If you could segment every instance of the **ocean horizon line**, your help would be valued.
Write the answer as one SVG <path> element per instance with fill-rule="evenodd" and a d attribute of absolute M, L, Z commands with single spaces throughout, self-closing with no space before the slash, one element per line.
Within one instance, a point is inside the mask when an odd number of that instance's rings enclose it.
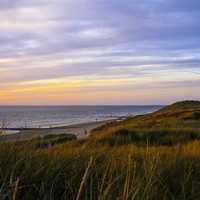
<path fill-rule="evenodd" d="M 54 104 L 56 105 L 50 104 L 52 105 L 0 105 L 0 107 L 71 107 L 69 106 L 74 107 L 83 107 L 90 106 L 92 107 L 95 106 L 93 107 L 98 106 L 165 106 L 169 104 L 87 104 L 83 105 L 85 104 L 69 105 L 58 105 Z"/>

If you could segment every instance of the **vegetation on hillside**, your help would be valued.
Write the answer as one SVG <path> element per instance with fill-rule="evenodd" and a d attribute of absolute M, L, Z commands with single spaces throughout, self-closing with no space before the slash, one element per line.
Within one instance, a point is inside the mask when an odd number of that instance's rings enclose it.
<path fill-rule="evenodd" d="M 9 143 L 0 144 L 0 199 L 5 199 L 36 200 L 34 199 L 55 200 L 59 199 L 110 200 L 117 199 L 121 200 L 138 199 L 152 200 L 155 199 L 200 199 L 200 193 L 199 189 L 200 179 L 200 120 L 199 116 L 200 110 L 200 102 L 188 101 L 174 104 L 154 113 L 127 119 L 121 122 L 113 122 L 95 130 L 91 136 L 84 140 L 67 141 L 51 146 L 33 145 L 34 141 Z"/>

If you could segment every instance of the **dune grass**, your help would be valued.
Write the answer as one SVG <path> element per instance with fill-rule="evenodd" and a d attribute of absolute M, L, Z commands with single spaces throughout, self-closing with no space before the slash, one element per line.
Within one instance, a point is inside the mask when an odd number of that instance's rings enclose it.
<path fill-rule="evenodd" d="M 50 147 L 49 146 L 35 145 L 34 141 L 21 142 L 0 144 L 0 200 L 8 199 L 33 200 L 37 199 L 46 200 L 69 199 L 78 200 L 82 199 L 87 200 L 127 200 L 136 199 L 140 200 L 175 199 L 200 199 L 200 193 L 199 189 L 200 183 L 200 135 L 198 123 L 200 123 L 198 117 L 194 119 L 185 119 L 185 116 L 191 115 L 199 109 L 198 105 L 194 109 L 191 105 L 186 108 L 174 110 L 170 108 L 155 113 L 126 120 L 122 122 L 107 125 L 95 130 L 89 138 L 81 140 L 73 140 L 63 141 Z M 48 139 L 52 139 L 50 135 Z"/>
<path fill-rule="evenodd" d="M 166 146 L 161 146 L 157 147 L 153 146 L 137 147 L 133 145 L 116 146 L 112 147 L 99 145 L 95 147 L 83 146 L 79 144 L 58 145 L 50 149 L 33 151 L 21 148 L 19 146 L 10 148 L 1 145 L 0 160 L 1 169 L 0 174 L 1 189 L 0 194 L 1 199 L 13 199 L 13 195 L 17 199 L 113 199 L 196 199 L 199 197 L 200 169 L 200 142 L 194 141 L 187 144 L 176 145 L 172 147 Z"/>

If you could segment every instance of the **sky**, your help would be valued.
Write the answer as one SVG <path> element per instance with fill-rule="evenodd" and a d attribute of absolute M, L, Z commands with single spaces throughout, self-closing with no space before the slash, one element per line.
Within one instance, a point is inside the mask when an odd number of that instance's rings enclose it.
<path fill-rule="evenodd" d="M 0 105 L 108 105 L 113 104 L 118 105 L 127 104 L 131 105 L 144 104 L 166 104 L 176 101 L 189 99 L 200 100 L 200 0 L 92 0 L 0 0 Z"/>

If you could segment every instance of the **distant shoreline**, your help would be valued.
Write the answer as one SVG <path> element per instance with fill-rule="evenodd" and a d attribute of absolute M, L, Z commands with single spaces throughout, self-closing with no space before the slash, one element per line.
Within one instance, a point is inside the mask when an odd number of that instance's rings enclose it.
<path fill-rule="evenodd" d="M 76 136 L 78 140 L 87 137 L 91 132 L 91 131 L 108 123 L 112 122 L 125 120 L 125 119 L 139 115 L 141 114 L 131 115 L 121 116 L 113 116 L 107 119 L 101 120 L 99 119 L 91 121 L 85 122 L 66 125 L 60 126 L 53 126 L 56 125 L 52 123 L 52 126 L 50 123 L 48 126 L 34 127 L 22 127 L 6 128 L 2 129 L 7 133 L 2 134 L 0 137 L 0 142 L 18 141 L 29 140 L 38 137 L 43 137 L 47 135 L 48 135 L 71 134 Z M 146 114 L 152 113 L 154 111 L 148 111 L 150 112 L 146 112 Z"/>
<path fill-rule="evenodd" d="M 161 108 L 160 106 L 153 106 L 75 106 L 71 107 L 69 106 L 59 107 L 51 106 L 37 107 L 39 106 L 31 107 L 0 107 L 0 123 L 3 122 L 7 123 L 6 128 L 14 131 L 19 130 L 45 128 L 53 128 L 69 126 L 84 123 L 109 120 L 114 120 L 120 118 L 124 118 L 134 116 L 139 114 L 143 114 L 155 111 Z"/>
<path fill-rule="evenodd" d="M 63 124 L 59 126 L 60 125 L 55 126 L 51 125 L 38 127 L 24 127 L 19 128 L 17 127 L 5 128 L 2 130 L 14 131 L 18 131 L 35 130 L 42 130 L 40 129 L 45 130 L 58 129 L 69 128 L 73 128 L 78 127 L 83 125 L 100 123 L 105 122 L 118 120 L 122 120 L 133 116 L 123 116 L 121 117 L 115 117 L 103 120 L 89 121 L 88 122 L 74 123 L 67 125 L 63 125 Z"/>
<path fill-rule="evenodd" d="M 3 130 L 8 131 L 19 131 L 16 133 L 4 134 L 0 136 L 0 142 L 18 141 L 29 140 L 38 137 L 43 137 L 47 135 L 51 135 L 68 134 L 72 134 L 74 135 L 79 139 L 87 137 L 90 133 L 90 132 L 96 128 L 100 127 L 108 123 L 119 120 L 122 120 L 122 118 L 117 118 L 119 119 L 107 120 L 99 121 L 83 123 L 70 125 L 68 126 L 55 127 L 47 128 L 8 128 Z"/>

